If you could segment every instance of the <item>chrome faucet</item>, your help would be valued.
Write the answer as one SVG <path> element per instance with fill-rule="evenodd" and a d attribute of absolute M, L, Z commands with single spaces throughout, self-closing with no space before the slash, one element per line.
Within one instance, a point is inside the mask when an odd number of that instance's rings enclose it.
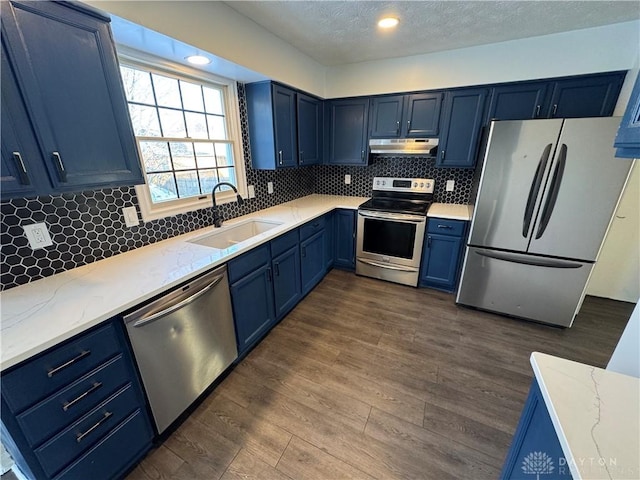
<path fill-rule="evenodd" d="M 215 227 L 217 228 L 221 227 L 223 219 L 216 204 L 215 193 L 217 188 L 225 185 L 230 187 L 236 193 L 237 197 L 237 204 L 242 205 L 244 201 L 240 194 L 238 192 L 235 186 L 230 183 L 226 182 L 218 182 L 213 188 L 211 193 L 212 197 L 212 204 L 213 222 Z"/>

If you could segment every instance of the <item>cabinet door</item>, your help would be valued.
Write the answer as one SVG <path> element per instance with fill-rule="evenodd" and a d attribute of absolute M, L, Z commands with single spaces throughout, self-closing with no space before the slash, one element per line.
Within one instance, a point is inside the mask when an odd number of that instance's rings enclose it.
<path fill-rule="evenodd" d="M 403 110 L 405 97 L 401 95 L 390 96 L 372 97 L 371 103 L 370 138 L 397 138 L 401 136 L 402 126 Z"/>
<path fill-rule="evenodd" d="M 334 222 L 335 212 L 333 211 L 325 215 L 325 263 L 327 271 L 333 266 L 335 253 L 335 247 Z"/>
<path fill-rule="evenodd" d="M 46 165 L 56 191 L 65 191 L 98 186 L 129 185 L 143 182 L 141 171 L 108 21 L 55 2 L 2 2 L 2 33 L 6 39 L 8 48 L 34 129 L 41 142 Z"/>
<path fill-rule="evenodd" d="M 300 262 L 300 251 L 297 243 L 295 246 L 279 255 L 272 260 L 273 274 L 273 284 L 276 318 L 279 320 L 297 304 L 301 297 Z"/>
<path fill-rule="evenodd" d="M 538 118 L 544 115 L 545 108 L 544 103 L 548 88 L 548 84 L 544 82 L 536 82 L 523 84 L 493 87 L 487 115 L 487 124 L 492 120 L 522 120 Z"/>
<path fill-rule="evenodd" d="M 446 93 L 443 108 L 439 150 L 436 163 L 436 167 L 452 167 L 471 168 L 475 167 L 478 142 L 482 126 L 484 109 L 487 93 L 487 89 L 466 89 Z"/>
<path fill-rule="evenodd" d="M 322 143 L 322 102 L 318 99 L 298 92 L 297 97 L 297 110 L 298 118 L 297 122 L 298 142 L 298 160 L 300 165 L 313 165 L 321 163 Z"/>
<path fill-rule="evenodd" d="M 440 117 L 442 97 L 442 93 L 427 93 L 423 94 L 413 94 L 407 96 L 407 109 L 406 120 L 403 122 L 404 136 L 409 137 L 425 137 L 438 135 L 438 129 Z"/>
<path fill-rule="evenodd" d="M 367 127 L 369 100 L 358 98 L 357 99 L 337 100 L 328 103 L 328 113 L 327 117 L 329 137 L 328 163 L 340 165 L 366 165 L 368 160 Z"/>
<path fill-rule="evenodd" d="M 428 234 L 424 247 L 422 260 L 420 284 L 426 286 L 431 286 L 444 289 L 451 291 L 455 289 L 462 242 L 460 237 L 435 234 Z"/>
<path fill-rule="evenodd" d="M 356 223 L 355 210 L 339 209 L 334 212 L 334 221 L 335 255 L 334 266 L 349 269 L 355 269 L 355 241 Z"/>
<path fill-rule="evenodd" d="M 274 118 L 274 127 L 276 156 L 278 167 L 296 166 L 298 162 L 296 134 L 296 95 L 294 91 L 285 87 L 273 84 L 272 89 L 273 112 Z"/>
<path fill-rule="evenodd" d="M 238 349 L 239 354 L 243 353 L 268 331 L 275 319 L 272 278 L 272 270 L 270 265 L 264 265 L 231 285 L 231 294 L 236 330 Z"/>
<path fill-rule="evenodd" d="M 570 80 L 564 80 L 554 83 L 547 114 L 547 118 L 572 118 L 587 117 L 608 116 L 612 114 L 622 85 L 623 75 L 617 74 L 613 74 Z"/>
<path fill-rule="evenodd" d="M 617 149 L 616 156 L 627 158 L 640 158 L 640 75 L 638 75 L 626 109 L 617 134 L 614 145 Z"/>
<path fill-rule="evenodd" d="M 325 241 L 324 230 L 322 230 L 300 243 L 302 292 L 305 296 L 321 280 L 326 272 L 326 267 L 324 259 L 325 251 Z"/>

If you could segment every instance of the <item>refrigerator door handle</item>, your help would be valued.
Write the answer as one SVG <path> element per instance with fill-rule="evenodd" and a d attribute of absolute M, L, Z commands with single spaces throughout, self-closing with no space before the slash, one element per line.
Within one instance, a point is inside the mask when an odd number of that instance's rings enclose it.
<path fill-rule="evenodd" d="M 553 268 L 574 269 L 580 268 L 584 265 L 581 263 L 570 261 L 550 258 L 534 257 L 530 255 L 524 255 L 505 252 L 482 250 L 476 250 L 475 253 L 480 256 L 516 263 L 527 265 Z"/>
<path fill-rule="evenodd" d="M 529 194 L 525 209 L 523 220 L 522 236 L 527 239 L 534 210 L 536 201 L 542 181 L 552 146 L 551 142 L 550 144 L 546 145 L 542 153 L 531 185 Z"/>
<path fill-rule="evenodd" d="M 541 238 L 547 227 L 550 219 L 557 199 L 563 176 L 566 163 L 567 151 L 567 144 L 562 144 L 559 154 L 558 159 L 551 184 L 549 194 L 542 213 L 535 239 Z"/>

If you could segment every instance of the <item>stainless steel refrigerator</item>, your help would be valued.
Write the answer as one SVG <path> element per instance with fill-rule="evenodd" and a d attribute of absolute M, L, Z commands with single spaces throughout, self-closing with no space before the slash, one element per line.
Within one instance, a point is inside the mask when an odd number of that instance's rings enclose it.
<path fill-rule="evenodd" d="M 619 117 L 556 119 L 493 122 L 490 127 L 482 170 L 456 303 L 522 318 L 570 328 L 584 298 L 586 286 L 630 171 L 633 161 L 614 157 L 613 140 L 620 121 Z"/>

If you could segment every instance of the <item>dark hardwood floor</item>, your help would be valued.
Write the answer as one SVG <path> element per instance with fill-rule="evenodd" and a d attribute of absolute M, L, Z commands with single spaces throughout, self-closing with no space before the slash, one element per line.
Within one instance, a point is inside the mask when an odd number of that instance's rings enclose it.
<path fill-rule="evenodd" d="M 397 479 L 497 479 L 527 394 L 532 375 L 529 358 L 532 351 L 540 351 L 604 368 L 632 311 L 633 305 L 588 296 L 572 328 L 563 330 L 455 306 L 454 296 L 428 289 L 414 289 L 334 270 L 251 352 L 176 431 L 136 467 L 126 480 L 175 479 Z"/>

